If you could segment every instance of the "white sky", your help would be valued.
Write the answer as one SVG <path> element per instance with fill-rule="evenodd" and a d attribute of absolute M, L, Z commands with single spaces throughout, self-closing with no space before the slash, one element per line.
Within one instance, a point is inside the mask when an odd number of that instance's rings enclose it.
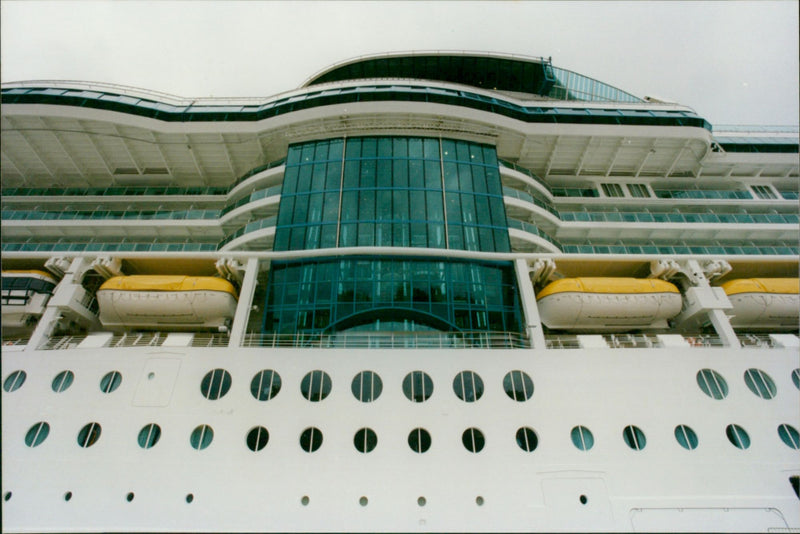
<path fill-rule="evenodd" d="M 651 95 L 690 106 L 714 124 L 794 125 L 798 124 L 798 2 L 794 0 L 767 2 L 468 2 L 272 1 L 268 2 L 176 1 L 29 1 L 1 0 L 0 11 L 0 80 L 62 79 L 109 82 L 162 91 L 184 97 L 269 96 L 298 87 L 306 78 L 333 63 L 361 55 L 391 51 L 426 50 L 478 50 L 552 57 L 554 65 L 590 76 L 639 96 Z"/>

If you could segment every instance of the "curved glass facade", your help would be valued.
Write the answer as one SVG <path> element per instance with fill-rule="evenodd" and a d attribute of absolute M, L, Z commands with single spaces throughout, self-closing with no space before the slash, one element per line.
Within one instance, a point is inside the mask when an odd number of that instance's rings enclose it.
<path fill-rule="evenodd" d="M 443 331 L 521 331 L 521 316 L 518 293 L 513 269 L 509 262 L 432 261 L 428 259 L 360 257 L 341 259 L 332 258 L 290 262 L 273 262 L 268 284 L 264 331 L 270 333 L 328 333 L 345 330 L 408 331 L 438 330 Z"/>
<path fill-rule="evenodd" d="M 383 246 L 437 248 L 499 252 L 510 252 L 503 196 L 494 147 L 468 142 L 434 138 L 366 137 L 361 138 L 335 139 L 294 145 L 289 148 L 278 217 L 274 250 L 294 250 L 362 246 Z"/>
<path fill-rule="evenodd" d="M 274 247 L 279 251 L 366 246 L 432 248 L 496 252 L 511 251 L 495 147 L 462 141 L 414 137 L 359 137 L 308 142 L 289 146 Z M 369 256 L 356 258 L 273 262 L 268 284 L 264 331 L 282 333 L 325 333 L 348 330 L 409 331 L 427 330 L 458 331 L 520 331 L 520 314 L 513 270 L 509 262 L 481 262 Z"/>

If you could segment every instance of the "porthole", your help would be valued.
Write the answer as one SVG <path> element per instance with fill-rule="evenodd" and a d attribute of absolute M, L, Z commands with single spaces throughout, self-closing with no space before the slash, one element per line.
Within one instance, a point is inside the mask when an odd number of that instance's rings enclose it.
<path fill-rule="evenodd" d="M 462 433 L 462 443 L 467 450 L 474 453 L 480 452 L 485 447 L 485 439 L 483 434 L 478 428 L 469 428 Z"/>
<path fill-rule="evenodd" d="M 420 496 L 417 500 L 417 502 L 418 506 L 423 507 L 427 504 L 427 501 L 425 497 L 424 496 Z"/>
<path fill-rule="evenodd" d="M 103 376 L 100 382 L 100 390 L 104 393 L 110 393 L 116 390 L 120 385 L 122 380 L 122 376 L 120 372 L 116 371 L 112 371 Z"/>
<path fill-rule="evenodd" d="M 800 498 L 800 476 L 790 476 L 789 478 L 790 484 L 795 493 L 799 500 Z"/>
<path fill-rule="evenodd" d="M 73 382 L 74 378 L 74 373 L 68 370 L 64 370 L 57 375 L 53 380 L 51 386 L 53 391 L 57 393 L 63 392 L 70 387 Z"/>
<path fill-rule="evenodd" d="M 582 494 L 582 495 L 579 496 L 579 501 L 582 505 L 586 505 L 588 503 L 588 499 L 587 496 Z"/>
<path fill-rule="evenodd" d="M 484 502 L 484 498 L 481 496 L 477 496 L 475 500 L 477 506 L 483 506 L 485 501 Z"/>
<path fill-rule="evenodd" d="M 232 380 L 230 373 L 226 370 L 218 368 L 208 372 L 204 377 L 201 383 L 201 394 L 207 399 L 212 400 L 216 400 L 227 394 L 231 386 Z"/>
<path fill-rule="evenodd" d="M 363 453 L 371 452 L 377 446 L 377 435 L 372 429 L 364 427 L 356 432 L 354 438 L 354 445 L 357 450 Z"/>
<path fill-rule="evenodd" d="M 423 402 L 430 398 L 433 392 L 433 382 L 429 375 L 422 371 L 414 371 L 407 374 L 403 381 L 402 385 L 403 391 L 406 397 L 413 402 Z"/>
<path fill-rule="evenodd" d="M 786 424 L 781 424 L 778 428 L 778 433 L 782 441 L 788 446 L 793 449 L 800 449 L 800 435 L 797 429 L 790 425 Z"/>
<path fill-rule="evenodd" d="M 22 370 L 18 370 L 11 373 L 5 380 L 3 386 L 4 390 L 9 393 L 15 391 L 21 387 L 25 381 L 27 374 Z"/>
<path fill-rule="evenodd" d="M 332 387 L 332 382 L 330 376 L 323 371 L 319 370 L 308 372 L 301 381 L 301 392 L 304 398 L 312 402 L 318 402 L 323 400 L 330 394 Z"/>
<path fill-rule="evenodd" d="M 726 381 L 720 374 L 713 370 L 709 369 L 703 369 L 697 373 L 696 380 L 702 391 L 711 398 L 718 400 L 724 399 L 728 393 L 728 386 Z"/>
<path fill-rule="evenodd" d="M 193 448 L 197 450 L 202 450 L 208 447 L 211 443 L 213 441 L 214 433 L 213 429 L 208 425 L 203 424 L 196 427 L 192 432 L 190 436 L 190 443 Z"/>
<path fill-rule="evenodd" d="M 506 374 L 503 380 L 503 386 L 506 393 L 512 399 L 521 402 L 528 400 L 532 395 L 534 391 L 534 385 L 532 380 L 528 374 L 519 370 L 515 370 Z"/>
<path fill-rule="evenodd" d="M 41 444 L 48 436 L 50 428 L 48 422 L 38 422 L 29 429 L 25 437 L 25 442 L 28 447 L 35 447 Z"/>
<path fill-rule="evenodd" d="M 594 440 L 592 432 L 587 428 L 583 426 L 576 426 L 571 431 L 571 439 L 575 447 L 583 451 L 588 451 L 594 446 Z"/>
<path fill-rule="evenodd" d="M 623 438 L 625 442 L 631 449 L 638 450 L 644 449 L 646 445 L 646 440 L 644 432 L 641 429 L 634 425 L 629 425 L 623 429 Z"/>
<path fill-rule="evenodd" d="M 750 439 L 748 433 L 740 426 L 735 424 L 731 424 L 726 427 L 726 434 L 730 442 L 739 449 L 747 449 L 750 445 Z"/>
<path fill-rule="evenodd" d="M 538 447 L 538 437 L 534 430 L 528 427 L 520 427 L 516 433 L 516 442 L 521 449 L 527 452 L 532 452 Z"/>
<path fill-rule="evenodd" d="M 364 507 L 368 505 L 368 499 L 366 496 L 362 496 L 361 498 L 360 496 L 359 502 L 360 506 Z"/>
<path fill-rule="evenodd" d="M 10 500 L 12 496 L 12 492 L 10 491 L 9 491 L 5 493 L 3 498 L 6 502 Z"/>
<path fill-rule="evenodd" d="M 267 445 L 269 438 L 269 432 L 264 426 L 256 426 L 248 432 L 246 440 L 247 445 L 250 450 L 256 452 L 262 450 Z"/>
<path fill-rule="evenodd" d="M 476 373 L 472 371 L 463 371 L 454 377 L 453 386 L 455 394 L 462 400 L 466 402 L 473 402 L 480 399 L 484 391 L 484 385 L 480 376 Z"/>
<path fill-rule="evenodd" d="M 674 430 L 674 436 L 678 443 L 684 448 L 688 450 L 693 450 L 697 448 L 699 441 L 695 431 L 690 427 L 686 425 L 677 425 Z"/>
<path fill-rule="evenodd" d="M 126 497 L 127 502 L 131 502 L 133 501 L 135 496 L 133 492 L 129 492 Z"/>
<path fill-rule="evenodd" d="M 186 495 L 185 500 L 186 502 L 190 504 L 192 503 L 194 499 L 194 495 L 190 493 Z"/>
<path fill-rule="evenodd" d="M 362 402 L 371 402 L 377 399 L 382 392 L 382 381 L 379 375 L 372 371 L 362 371 L 353 378 L 351 386 L 351 390 L 356 399 Z"/>
<path fill-rule="evenodd" d="M 63 496 L 64 500 L 68 502 L 72 499 L 73 494 L 71 491 L 67 491 Z"/>
<path fill-rule="evenodd" d="M 152 423 L 143 427 L 138 434 L 138 443 L 141 448 L 148 449 L 154 446 L 159 441 L 161 433 L 161 430 L 159 425 Z"/>
<path fill-rule="evenodd" d="M 277 395 L 281 388 L 281 378 L 279 374 L 272 370 L 262 370 L 253 377 L 250 388 L 253 397 L 260 401 L 268 401 Z"/>
<path fill-rule="evenodd" d="M 416 428 L 411 431 L 408 437 L 408 444 L 413 451 L 419 453 L 423 453 L 430 449 L 431 443 L 431 437 L 428 431 L 422 428 Z"/>
<path fill-rule="evenodd" d="M 300 438 L 300 445 L 303 450 L 310 453 L 319 449 L 323 441 L 323 436 L 321 431 L 314 427 L 309 427 L 302 432 Z"/>
<path fill-rule="evenodd" d="M 101 433 L 101 425 L 95 422 L 87 424 L 79 431 L 77 441 L 80 447 L 86 448 L 90 447 L 99 440 Z"/>
<path fill-rule="evenodd" d="M 303 496 L 301 499 L 301 503 L 303 506 L 307 506 L 309 504 L 310 500 L 311 499 L 307 496 Z"/>
<path fill-rule="evenodd" d="M 764 399 L 772 399 L 776 393 L 776 387 L 772 378 L 763 371 L 759 369 L 751 368 L 744 373 L 744 379 L 747 386 L 754 394 Z"/>
<path fill-rule="evenodd" d="M 796 369 L 794 369 L 791 376 L 792 376 L 792 380 L 797 389 L 800 390 L 800 368 Z"/>

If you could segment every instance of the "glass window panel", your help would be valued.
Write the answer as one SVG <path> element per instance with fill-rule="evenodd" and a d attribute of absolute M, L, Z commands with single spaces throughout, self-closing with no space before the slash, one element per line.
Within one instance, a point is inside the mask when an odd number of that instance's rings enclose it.
<path fill-rule="evenodd" d="M 347 189 L 350 188 L 357 188 L 359 185 L 359 180 L 360 166 L 358 161 L 352 161 L 348 160 L 345 164 L 344 180 L 343 184 L 343 188 Z"/>

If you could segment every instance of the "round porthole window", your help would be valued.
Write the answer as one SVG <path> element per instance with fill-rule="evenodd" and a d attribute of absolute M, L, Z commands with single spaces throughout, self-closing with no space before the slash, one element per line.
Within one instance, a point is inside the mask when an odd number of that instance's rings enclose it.
<path fill-rule="evenodd" d="M 695 431 L 690 427 L 686 425 L 679 425 L 675 427 L 674 434 L 677 441 L 682 447 L 688 450 L 693 450 L 697 448 L 699 441 Z"/>
<path fill-rule="evenodd" d="M 462 433 L 462 443 L 467 450 L 474 453 L 480 452 L 485 447 L 485 439 L 483 434 L 478 428 L 469 428 Z"/>
<path fill-rule="evenodd" d="M 104 393 L 108 394 L 116 390 L 120 385 L 122 380 L 122 376 L 120 372 L 116 371 L 112 371 L 103 376 L 100 382 L 100 390 Z"/>
<path fill-rule="evenodd" d="M 534 391 L 534 385 L 532 380 L 528 374 L 519 370 L 515 370 L 506 374 L 503 380 L 503 386 L 505 391 L 510 398 L 519 402 L 529 400 Z"/>
<path fill-rule="evenodd" d="M 190 436 L 190 443 L 193 448 L 197 450 L 202 450 L 208 447 L 211 443 L 213 441 L 214 433 L 213 429 L 208 425 L 198 425 L 192 432 Z"/>
<path fill-rule="evenodd" d="M 362 371 L 353 378 L 351 386 L 351 391 L 357 400 L 367 403 L 376 400 L 382 392 L 382 381 L 379 375 L 372 371 Z"/>
<path fill-rule="evenodd" d="M 152 422 L 151 424 L 145 425 L 140 431 L 138 435 L 138 443 L 141 448 L 146 449 L 152 448 L 160 439 L 161 431 L 160 426 Z"/>
<path fill-rule="evenodd" d="M 794 369 L 791 376 L 793 382 L 797 389 L 800 390 L 800 368 L 796 369 Z"/>
<path fill-rule="evenodd" d="M 272 370 L 262 370 L 254 376 L 251 382 L 251 392 L 254 398 L 260 401 L 267 401 L 276 396 L 279 392 L 281 388 L 281 378 L 279 374 Z"/>
<path fill-rule="evenodd" d="M 594 440 L 592 432 L 587 428 L 583 426 L 576 426 L 571 431 L 570 436 L 573 443 L 578 450 L 586 451 L 590 450 L 594 444 Z"/>
<path fill-rule="evenodd" d="M 57 393 L 63 392 L 70 387 L 73 382 L 74 378 L 74 373 L 68 370 L 64 370 L 57 375 L 53 380 L 51 386 L 53 391 Z"/>
<path fill-rule="evenodd" d="M 429 450 L 432 441 L 429 432 L 422 428 L 416 428 L 409 433 L 408 440 L 408 444 L 413 451 L 419 453 L 423 453 Z"/>
<path fill-rule="evenodd" d="M 201 394 L 207 399 L 212 400 L 216 400 L 226 395 L 230 388 L 232 383 L 232 379 L 230 373 L 226 370 L 218 368 L 208 372 L 204 377 L 201 383 Z"/>
<path fill-rule="evenodd" d="M 330 376 L 323 371 L 319 370 L 308 372 L 301 381 L 301 393 L 306 400 L 313 402 L 318 402 L 323 400 L 330 394 L 332 387 L 332 382 Z"/>
<path fill-rule="evenodd" d="M 633 450 L 641 450 L 645 448 L 646 444 L 646 440 L 644 432 L 641 429 L 634 425 L 629 425 L 623 429 L 623 438 L 626 444 Z"/>
<path fill-rule="evenodd" d="M 458 398 L 466 402 L 474 402 L 480 399 L 484 391 L 484 385 L 480 376 L 476 373 L 472 371 L 463 371 L 454 377 L 453 386 L 454 391 Z"/>
<path fill-rule="evenodd" d="M 246 440 L 247 445 L 250 450 L 256 452 L 262 450 L 267 445 L 269 438 L 269 432 L 262 426 L 258 426 L 253 428 L 248 432 Z"/>
<path fill-rule="evenodd" d="M 323 441 L 323 436 L 321 431 L 317 428 L 313 427 L 309 427 L 302 432 L 300 438 L 300 445 L 303 450 L 310 453 L 319 449 Z"/>
<path fill-rule="evenodd" d="M 538 447 L 538 437 L 534 430 L 528 427 L 522 427 L 517 430 L 516 435 L 516 442 L 521 449 L 527 452 L 532 452 Z"/>
<path fill-rule="evenodd" d="M 710 397 L 717 400 L 724 399 L 728 393 L 728 386 L 726 380 L 717 372 L 711 369 L 703 369 L 697 373 L 696 378 L 698 385 L 703 392 Z"/>
<path fill-rule="evenodd" d="M 355 447 L 359 452 L 366 453 L 370 452 L 377 446 L 377 435 L 372 429 L 364 427 L 356 432 L 354 438 L 354 443 Z"/>
<path fill-rule="evenodd" d="M 744 379 L 748 389 L 756 395 L 763 399 L 771 399 L 776 395 L 777 389 L 773 379 L 763 371 L 759 369 L 751 368 L 744 373 Z"/>
<path fill-rule="evenodd" d="M 8 375 L 3 384 L 3 388 L 7 393 L 13 392 L 19 389 L 24 383 L 27 375 L 24 370 L 17 370 Z"/>
<path fill-rule="evenodd" d="M 82 448 L 87 448 L 93 445 L 99 440 L 101 433 L 101 427 L 99 423 L 94 422 L 87 424 L 79 431 L 77 441 Z"/>
<path fill-rule="evenodd" d="M 31 427 L 26 434 L 25 438 L 25 442 L 28 447 L 35 447 L 41 444 L 46 439 L 49 434 L 50 427 L 47 422 L 39 422 Z"/>
<path fill-rule="evenodd" d="M 778 433 L 782 441 L 789 447 L 793 449 L 800 449 L 800 435 L 797 429 L 790 425 L 786 424 L 781 424 L 778 428 Z"/>
<path fill-rule="evenodd" d="M 731 424 L 726 427 L 726 435 L 731 443 L 739 449 L 747 449 L 750 445 L 750 439 L 748 433 L 740 426 L 735 424 Z"/>
<path fill-rule="evenodd" d="M 433 382 L 429 375 L 422 371 L 414 371 L 407 374 L 403 381 L 402 386 L 403 391 L 406 397 L 413 402 L 421 403 L 430 398 L 433 392 Z"/>

